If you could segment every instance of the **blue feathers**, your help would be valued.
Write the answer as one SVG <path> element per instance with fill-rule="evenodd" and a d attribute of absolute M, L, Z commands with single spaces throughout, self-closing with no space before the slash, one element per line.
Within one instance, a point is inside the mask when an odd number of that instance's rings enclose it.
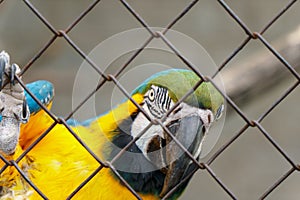
<path fill-rule="evenodd" d="M 49 82 L 44 80 L 40 80 L 27 84 L 26 86 L 29 90 L 42 104 L 46 106 L 50 103 L 52 102 L 54 95 L 54 89 L 53 84 Z M 41 110 L 41 108 L 37 102 L 25 91 L 25 95 L 28 106 L 31 114 L 35 114 Z M 90 119 L 83 122 L 80 122 L 74 119 L 69 119 L 67 120 L 67 124 L 71 126 L 79 126 L 77 125 L 87 126 L 98 117 L 97 117 Z M 2 117 L 0 114 L 0 122 Z"/>
<path fill-rule="evenodd" d="M 52 83 L 49 82 L 44 80 L 39 80 L 26 85 L 30 92 L 34 94 L 37 99 L 39 99 L 42 104 L 46 106 L 50 103 L 52 102 L 54 95 L 54 89 Z M 31 113 L 37 113 L 41 108 L 37 102 L 25 91 L 26 100 L 28 104 L 30 112 Z"/>

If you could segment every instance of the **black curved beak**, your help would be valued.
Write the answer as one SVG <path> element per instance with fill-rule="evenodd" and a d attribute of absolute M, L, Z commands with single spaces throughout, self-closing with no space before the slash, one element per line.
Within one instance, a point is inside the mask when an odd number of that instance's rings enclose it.
<path fill-rule="evenodd" d="M 169 134 L 165 133 L 166 143 L 166 153 L 165 158 L 167 163 L 170 163 L 167 168 L 163 188 L 160 194 L 160 197 L 163 197 L 184 178 L 187 174 L 188 169 L 192 163 L 190 158 L 176 142 L 174 142 L 172 138 Z M 199 152 L 205 131 L 200 116 L 195 115 L 191 115 L 185 117 L 174 123 L 167 125 L 167 127 L 169 130 L 177 139 L 193 156 L 198 156 L 196 154 Z"/>

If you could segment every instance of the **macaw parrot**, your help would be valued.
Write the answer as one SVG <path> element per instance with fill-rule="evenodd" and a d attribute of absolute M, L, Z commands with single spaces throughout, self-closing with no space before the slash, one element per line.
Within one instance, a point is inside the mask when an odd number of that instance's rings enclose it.
<path fill-rule="evenodd" d="M 102 161 L 110 161 L 134 138 L 139 137 L 112 165 L 122 177 L 138 194 L 143 199 L 160 199 L 165 195 L 184 178 L 188 175 L 191 170 L 195 166 L 191 160 L 158 123 L 149 127 L 150 119 L 159 119 L 197 161 L 201 153 L 202 144 L 209 131 L 210 126 L 220 117 L 224 108 L 224 99 L 211 83 L 203 82 L 191 95 L 186 98 L 165 118 L 165 114 L 201 79 L 195 73 L 189 70 L 177 69 L 172 69 L 155 74 L 147 79 L 131 93 L 131 97 L 143 110 L 147 116 L 130 100 L 125 100 L 106 113 L 89 120 L 81 122 L 71 120 L 67 122 L 73 131 L 92 151 Z M 44 137 L 17 163 L 19 167 L 39 190 L 49 199 L 66 199 L 83 182 L 100 167 L 100 163 L 81 145 L 64 124 L 57 124 L 53 126 L 54 121 L 27 92 L 25 92 L 26 106 L 21 104 L 23 109 L 21 115 L 26 116 L 25 110 L 29 109 L 30 115 L 27 123 L 20 123 L 19 141 L 15 146 L 13 153 L 1 149 L 1 140 L 0 145 L 1 156 L 9 160 L 17 160 L 26 149 L 40 137 Z M 103 167 L 95 176 L 74 195 L 73 199 L 137 199 L 134 195 L 128 190 L 110 168 Z M 41 197 L 18 172 L 14 166 L 6 165 L 3 161 L 0 177 L 1 199 L 41 199 Z M 30 92 L 47 108 L 51 110 L 54 94 L 53 85 L 47 81 L 37 81 L 26 85 Z M 168 199 L 177 199 L 187 185 L 188 181 L 171 194 Z"/>

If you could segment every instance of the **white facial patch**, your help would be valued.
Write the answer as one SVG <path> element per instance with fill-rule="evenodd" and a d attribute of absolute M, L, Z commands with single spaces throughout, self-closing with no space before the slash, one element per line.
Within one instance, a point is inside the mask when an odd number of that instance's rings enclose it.
<path fill-rule="evenodd" d="M 169 116 L 164 122 L 165 126 L 166 125 L 173 121 L 181 119 L 188 116 L 198 116 L 200 117 L 204 127 L 204 135 L 200 145 L 195 154 L 195 158 L 199 157 L 201 151 L 202 143 L 214 119 L 213 113 L 207 109 L 205 110 L 190 106 L 186 103 L 182 102 Z M 153 137 L 158 135 L 160 137 L 165 139 L 164 134 L 163 128 L 159 125 L 152 125 L 135 143 L 147 158 L 147 148 Z M 131 129 L 131 134 L 133 137 L 137 137 L 150 123 L 141 111 L 137 116 L 133 122 Z M 157 86 L 152 86 L 152 92 L 148 91 L 145 95 L 145 99 L 146 97 L 150 98 L 151 102 L 155 102 L 155 94 L 159 94 L 159 97 L 163 99 L 161 102 L 167 102 L 169 97 L 163 97 L 164 94 L 154 93 L 158 91 Z M 145 102 L 142 107 L 149 116 L 153 118 L 157 119 L 157 116 L 152 113 L 149 109 L 153 108 L 148 104 L 147 105 L 146 98 Z M 171 99 L 169 103 L 169 110 L 175 104 Z M 159 111 L 155 113 L 161 113 L 165 114 L 168 110 L 163 111 Z M 161 106 L 157 106 L 158 109 Z M 165 94 L 168 95 L 167 91 Z M 156 104 L 151 104 L 154 105 Z"/>
<path fill-rule="evenodd" d="M 144 103 L 147 105 L 148 109 L 152 116 L 158 119 L 161 119 L 168 111 L 173 105 L 174 104 L 170 96 L 169 95 L 168 91 L 166 88 L 152 85 L 150 89 L 145 93 L 144 98 Z"/>
<path fill-rule="evenodd" d="M 143 153 L 147 152 L 147 145 L 156 134 L 162 138 L 164 138 L 163 131 L 162 127 L 159 125 L 152 125 L 135 143 Z M 137 116 L 133 122 L 131 130 L 131 134 L 134 138 L 138 136 L 150 123 L 150 122 L 141 111 Z M 152 117 L 147 105 L 144 104 L 143 107 L 147 114 Z"/>

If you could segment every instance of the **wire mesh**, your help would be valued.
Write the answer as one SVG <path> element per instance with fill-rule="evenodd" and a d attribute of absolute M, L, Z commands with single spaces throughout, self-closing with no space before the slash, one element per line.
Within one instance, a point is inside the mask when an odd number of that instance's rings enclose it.
<path fill-rule="evenodd" d="M 186 153 L 195 164 L 197 168 L 165 195 L 162 199 L 166 199 L 198 170 L 206 171 L 212 178 L 228 195 L 231 199 L 238 199 L 236 194 L 231 190 L 229 186 L 222 182 L 218 175 L 210 166 L 228 147 L 249 129 L 257 129 L 290 165 L 290 169 L 281 177 L 271 185 L 261 194 L 260 199 L 264 199 L 268 196 L 292 174 L 300 170 L 299 166 L 272 137 L 263 127 L 262 122 L 274 109 L 298 87 L 300 78 L 299 74 L 294 68 L 263 36 L 266 31 L 298 1 L 294 0 L 289 2 L 258 32 L 253 31 L 239 17 L 224 0 L 218 0 L 218 2 L 230 16 L 244 31 L 246 35 L 246 39 L 229 55 L 219 67 L 212 77 L 206 77 L 186 58 L 177 50 L 176 46 L 164 35 L 187 14 L 199 1 L 195 0 L 188 3 L 186 7 L 173 18 L 162 31 L 155 31 L 146 22 L 140 13 L 136 12 L 132 6 L 126 0 L 121 0 L 121 6 L 125 7 L 135 20 L 150 33 L 149 37 L 119 69 L 113 74 L 105 74 L 101 69 L 92 59 L 81 50 L 80 46 L 76 44 L 68 34 L 93 10 L 93 8 L 99 4 L 100 0 L 94 1 L 77 16 L 76 19 L 63 30 L 57 30 L 29 0 L 22 0 L 25 4 L 44 25 L 50 30 L 52 34 L 47 43 L 32 58 L 27 64 L 22 67 L 21 75 L 25 74 L 31 67 L 47 50 L 58 38 L 63 38 L 99 75 L 103 78 L 101 82 L 96 85 L 94 90 L 81 101 L 64 119 L 56 116 L 41 103 L 28 89 L 19 77 L 15 78 L 29 94 L 54 121 L 54 122 L 39 138 L 28 147 L 20 157 L 15 160 L 7 160 L 0 155 L 1 159 L 5 164 L 0 171 L 1 174 L 8 166 L 14 166 L 20 174 L 42 198 L 47 199 L 47 197 L 27 176 L 17 164 L 29 152 L 58 124 L 63 124 L 74 137 L 95 159 L 99 163 L 99 167 L 69 195 L 68 199 L 72 199 L 91 179 L 104 168 L 110 168 L 128 190 L 138 199 L 142 199 L 136 191 L 126 181 L 118 172 L 114 167 L 114 163 L 138 138 L 138 137 L 133 140 L 110 161 L 105 161 L 100 159 L 89 149 L 88 145 L 83 142 L 66 122 L 69 119 L 104 85 L 108 82 L 114 83 L 126 97 L 132 101 L 135 105 L 151 122 L 148 127 L 139 134 L 140 137 L 153 124 L 159 124 L 175 141 Z M 154 38 L 159 38 L 170 48 L 187 67 L 195 72 L 201 79 L 178 103 L 183 101 L 186 97 L 192 93 L 193 89 L 198 87 L 203 81 L 207 82 L 211 82 L 224 97 L 228 103 L 233 109 L 243 120 L 245 124 L 230 140 L 226 142 L 204 163 L 199 163 L 169 131 L 167 127 L 163 124 L 163 120 L 152 120 L 138 103 L 134 101 L 118 80 L 119 76 L 128 66 L 147 46 Z M 276 98 L 271 106 L 256 119 L 249 118 L 229 96 L 222 91 L 214 82 L 213 78 L 219 73 L 227 67 L 229 62 L 239 54 L 248 43 L 253 40 L 258 40 L 282 63 L 282 67 L 286 68 L 295 78 L 296 82 L 290 87 L 277 99 Z M 175 109 L 177 104 L 168 113 Z M 0 7 L 2 2 L 0 0 Z"/>

